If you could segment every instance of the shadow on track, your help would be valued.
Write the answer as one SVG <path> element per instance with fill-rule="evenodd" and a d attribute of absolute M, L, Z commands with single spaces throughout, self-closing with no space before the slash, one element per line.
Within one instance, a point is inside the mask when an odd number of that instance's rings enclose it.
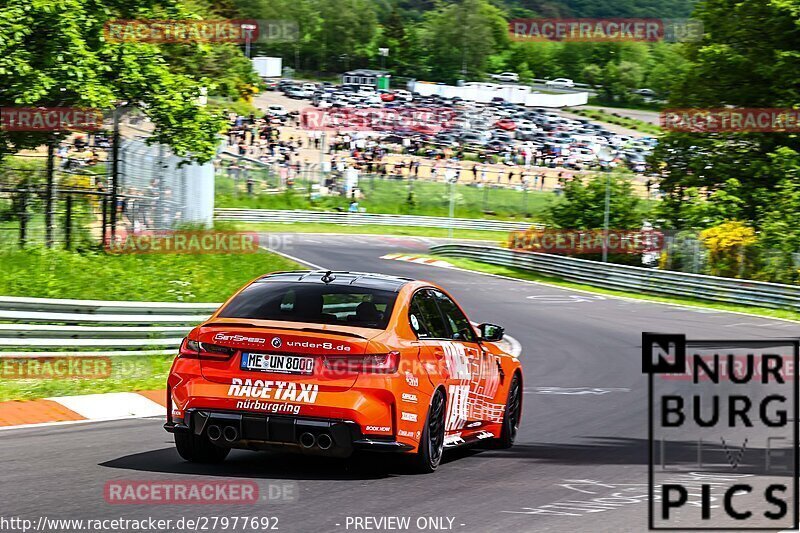
<path fill-rule="evenodd" d="M 371 480 L 410 475 L 405 457 L 386 453 L 359 453 L 347 459 L 340 459 L 273 452 L 258 452 L 234 450 L 222 464 L 197 464 L 184 461 L 172 447 L 124 456 L 101 463 L 100 466 L 127 470 L 176 474 L 252 478 L 306 480 Z M 481 449 L 464 449 L 445 452 L 441 468 L 446 468 L 446 463 L 478 454 Z"/>

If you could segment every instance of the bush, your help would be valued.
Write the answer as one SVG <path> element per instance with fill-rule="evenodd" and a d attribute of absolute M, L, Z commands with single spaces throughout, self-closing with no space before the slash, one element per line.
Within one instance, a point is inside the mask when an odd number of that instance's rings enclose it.
<path fill-rule="evenodd" d="M 700 234 L 700 239 L 709 253 L 709 270 L 711 275 L 727 277 L 748 277 L 753 271 L 757 240 L 754 229 L 739 221 L 732 220 L 704 230 Z"/>

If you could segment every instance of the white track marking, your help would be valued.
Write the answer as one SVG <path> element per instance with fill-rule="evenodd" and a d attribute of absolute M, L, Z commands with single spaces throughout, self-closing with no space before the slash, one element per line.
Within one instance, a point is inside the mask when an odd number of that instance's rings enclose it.
<path fill-rule="evenodd" d="M 449 262 L 442 260 L 421 257 L 413 255 L 398 254 L 389 254 L 379 257 L 382 259 L 393 260 L 416 263 L 445 268 L 449 268 L 453 266 Z"/>
<path fill-rule="evenodd" d="M 131 392 L 95 394 L 86 395 L 45 398 L 48 400 L 56 402 L 76 413 L 90 420 L 111 420 L 132 417 L 141 417 L 165 415 L 165 407 L 141 395 Z"/>
<path fill-rule="evenodd" d="M 307 266 L 313 269 L 318 270 L 324 270 L 324 268 L 320 266 L 305 260 L 296 257 L 283 252 L 262 246 L 261 248 L 272 253 L 274 253 L 288 259 L 299 263 Z"/>
<path fill-rule="evenodd" d="M 506 334 L 500 342 L 499 344 L 508 346 L 504 346 L 505 351 L 506 351 L 515 357 L 519 358 L 521 354 L 522 350 L 522 346 L 515 338 L 510 336 Z"/>

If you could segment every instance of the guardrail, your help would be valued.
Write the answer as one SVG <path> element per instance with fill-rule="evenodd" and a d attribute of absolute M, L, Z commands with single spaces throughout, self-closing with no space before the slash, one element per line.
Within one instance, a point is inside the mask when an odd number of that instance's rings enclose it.
<path fill-rule="evenodd" d="M 56 355 L 105 356 L 123 356 L 165 354 L 174 354 L 183 339 L 194 326 L 206 320 L 221 304 L 207 303 L 134 302 L 8 297 L 0 297 L 0 358 L 52 357 Z M 91 350 L 77 352 L 61 352 L 66 348 L 83 348 Z M 351 304 L 336 304 L 330 307 L 342 306 L 349 309 Z"/>
<path fill-rule="evenodd" d="M 4 296 L 0 298 L 0 352 L 0 358 L 37 357 L 58 355 L 105 356 L 143 355 L 175 353 L 181 341 L 192 327 L 208 318 L 221 304 L 214 303 L 137 302 L 10 297 Z M 92 351 L 62 352 L 53 349 L 74 348 L 90 348 Z"/>
<path fill-rule="evenodd" d="M 0 310 L 7 311 L 31 311 L 92 314 L 110 313 L 119 314 L 152 315 L 174 315 L 205 314 L 210 315 L 222 304 L 216 303 L 146 302 L 61 299 L 0 296 Z"/>
<path fill-rule="evenodd" d="M 243 222 L 278 223 L 319 223 L 345 225 L 369 225 L 426 227 L 481 230 L 492 231 L 511 231 L 528 229 L 535 224 L 528 222 L 501 221 L 482 219 L 472 219 L 390 214 L 335 212 L 312 211 L 298 210 L 280 210 L 229 208 L 216 208 L 215 213 L 215 220 Z"/>
<path fill-rule="evenodd" d="M 607 263 L 541 253 L 509 250 L 504 248 L 463 244 L 453 245 L 434 245 L 429 249 L 433 254 L 446 256 L 466 258 L 487 263 L 523 269 L 604 288 L 636 292 L 695 298 L 712 301 L 800 311 L 800 286 L 726 278 Z"/>

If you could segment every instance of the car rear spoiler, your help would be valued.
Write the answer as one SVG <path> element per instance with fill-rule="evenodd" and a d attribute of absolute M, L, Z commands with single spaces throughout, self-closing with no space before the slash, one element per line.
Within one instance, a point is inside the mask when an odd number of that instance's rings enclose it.
<path fill-rule="evenodd" d="M 369 338 L 354 333 L 333 329 L 310 328 L 308 327 L 297 328 L 274 326 L 266 326 L 243 322 L 208 322 L 210 323 L 203 324 L 202 327 L 211 327 L 215 326 L 219 327 L 240 328 L 262 328 L 289 331 L 296 331 L 325 334 L 334 334 L 343 336 L 369 340 Z"/>

